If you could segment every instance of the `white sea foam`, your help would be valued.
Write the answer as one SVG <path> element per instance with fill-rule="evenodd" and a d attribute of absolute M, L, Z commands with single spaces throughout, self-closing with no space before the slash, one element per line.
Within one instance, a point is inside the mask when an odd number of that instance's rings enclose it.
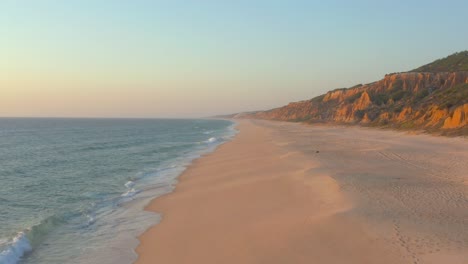
<path fill-rule="evenodd" d="M 126 199 L 134 197 L 134 196 L 140 192 L 141 191 L 134 188 L 133 187 L 135 186 L 135 182 L 133 181 L 127 181 L 124 186 L 127 188 L 127 191 L 120 196 L 123 197 Z"/>
<path fill-rule="evenodd" d="M 131 181 L 127 181 L 129 182 L 125 183 L 125 187 L 130 189 L 130 188 L 134 187 L 135 183 L 136 182 Z"/>
<path fill-rule="evenodd" d="M 209 138 L 206 142 L 207 143 L 211 143 L 209 144 L 217 142 L 219 140 L 215 137 L 213 137 Z"/>
<path fill-rule="evenodd" d="M 130 189 L 120 196 L 127 198 L 130 198 L 134 196 L 140 192 L 140 191 L 133 188 Z"/>
<path fill-rule="evenodd" d="M 0 263 L 3 264 L 15 264 L 19 262 L 25 253 L 26 253 L 32 250 L 32 248 L 29 241 L 26 236 L 24 232 L 20 232 L 13 238 L 7 247 L 4 251 L 0 252 Z"/>
<path fill-rule="evenodd" d="M 91 214 L 87 214 L 86 216 L 88 221 L 87 222 L 87 226 L 89 226 L 95 223 L 96 221 L 95 215 Z"/>

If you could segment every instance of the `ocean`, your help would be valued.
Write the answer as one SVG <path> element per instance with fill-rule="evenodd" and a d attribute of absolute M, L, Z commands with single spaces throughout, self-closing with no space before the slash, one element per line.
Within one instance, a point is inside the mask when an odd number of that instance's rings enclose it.
<path fill-rule="evenodd" d="M 138 243 L 137 236 L 160 220 L 160 215 L 142 210 L 151 199 L 172 191 L 179 175 L 193 160 L 213 150 L 220 144 L 229 140 L 236 133 L 232 122 L 223 120 L 117 119 L 49 119 L 1 118 L 0 123 L 0 264 L 102 263 L 129 264 L 137 258 L 134 249 Z"/>

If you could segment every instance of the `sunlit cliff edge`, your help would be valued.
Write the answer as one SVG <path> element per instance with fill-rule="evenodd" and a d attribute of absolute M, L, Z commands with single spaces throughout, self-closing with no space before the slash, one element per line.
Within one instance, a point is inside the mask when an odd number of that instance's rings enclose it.
<path fill-rule="evenodd" d="M 468 51 L 463 51 L 449 56 L 409 72 L 388 74 L 381 80 L 373 83 L 362 85 L 357 85 L 350 88 L 337 89 L 309 100 L 291 103 L 285 106 L 265 111 L 235 114 L 235 118 L 250 118 L 313 123 L 347 124 L 409 130 L 415 130 L 446 135 L 468 135 Z"/>

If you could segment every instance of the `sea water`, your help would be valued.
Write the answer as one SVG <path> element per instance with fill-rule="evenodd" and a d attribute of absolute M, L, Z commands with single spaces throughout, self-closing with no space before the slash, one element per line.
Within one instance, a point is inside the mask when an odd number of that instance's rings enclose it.
<path fill-rule="evenodd" d="M 3 118 L 0 122 L 0 264 L 85 263 L 132 263 L 137 257 L 134 250 L 138 243 L 137 236 L 160 219 L 160 215 L 142 210 L 151 199 L 172 191 L 178 175 L 197 157 L 212 150 L 218 145 L 230 139 L 235 133 L 232 122 L 223 120 L 115 119 L 25 119 Z"/>

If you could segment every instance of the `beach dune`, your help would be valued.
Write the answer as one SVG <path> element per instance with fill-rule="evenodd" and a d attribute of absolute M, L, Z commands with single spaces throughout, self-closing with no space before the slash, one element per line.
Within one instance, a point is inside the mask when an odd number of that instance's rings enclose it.
<path fill-rule="evenodd" d="M 163 214 L 161 222 L 140 236 L 141 243 L 137 250 L 139 264 L 164 263 L 361 263 L 461 263 L 468 258 L 468 201 L 467 197 L 468 143 L 465 139 L 408 135 L 391 131 L 323 126 L 309 126 L 301 124 L 252 120 L 238 121 L 239 134 L 231 141 L 219 147 L 216 151 L 197 160 L 182 174 L 174 192 L 153 200 L 146 209 Z"/>

